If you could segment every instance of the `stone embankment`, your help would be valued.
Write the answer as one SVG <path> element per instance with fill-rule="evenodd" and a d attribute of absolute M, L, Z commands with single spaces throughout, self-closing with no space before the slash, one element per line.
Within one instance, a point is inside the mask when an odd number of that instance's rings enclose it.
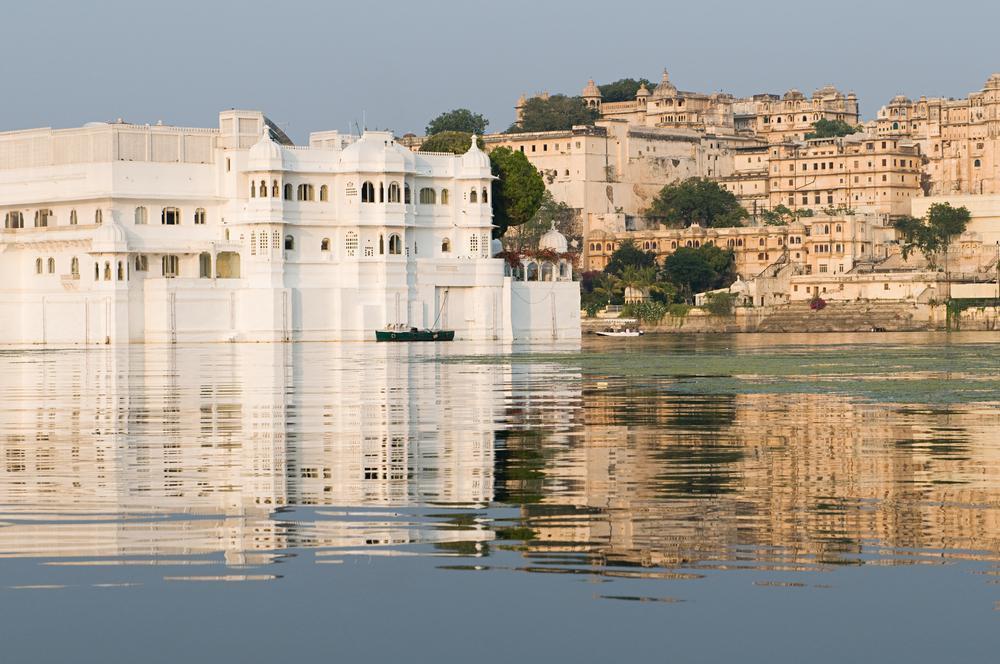
<path fill-rule="evenodd" d="M 648 333 L 729 333 L 744 332 L 797 333 L 886 331 L 975 330 L 1000 330 L 1000 307 L 971 307 L 952 312 L 950 320 L 947 307 L 943 304 L 936 305 L 908 302 L 855 301 L 851 302 L 828 302 L 826 307 L 820 310 L 811 309 L 808 302 L 798 302 L 770 307 L 740 308 L 731 316 L 713 316 L 699 309 L 691 309 L 685 316 L 669 316 L 656 325 L 644 325 L 643 329 Z M 607 320 L 583 319 L 584 333 L 600 330 L 609 325 Z"/>

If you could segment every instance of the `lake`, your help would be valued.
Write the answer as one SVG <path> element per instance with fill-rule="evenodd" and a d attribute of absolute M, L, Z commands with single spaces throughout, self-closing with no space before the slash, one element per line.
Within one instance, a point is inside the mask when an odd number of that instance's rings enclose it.
<path fill-rule="evenodd" d="M 1000 643 L 1000 333 L 675 336 L 585 340 L 582 346 L 518 347 L 464 344 L 239 344 L 0 350 L 0 631 L 4 662 L 346 661 L 529 662 L 539 661 L 816 662 L 871 661 L 993 662 Z"/>

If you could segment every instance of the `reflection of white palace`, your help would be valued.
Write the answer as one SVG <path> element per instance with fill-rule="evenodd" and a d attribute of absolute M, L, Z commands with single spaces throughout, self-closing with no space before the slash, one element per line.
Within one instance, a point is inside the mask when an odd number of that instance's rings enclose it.
<path fill-rule="evenodd" d="M 288 522 L 277 511 L 289 506 L 406 506 L 430 504 L 480 506 L 493 499 L 494 425 L 504 400 L 494 387 L 509 383 L 505 366 L 431 362 L 446 350 L 438 345 L 370 345 L 361 356 L 358 345 L 236 345 L 192 348 L 145 346 L 84 353 L 54 352 L 38 362 L 4 367 L 9 406 L 0 412 L 0 523 L 0 555 L 70 556 L 175 555 L 225 551 L 236 560 L 244 551 L 280 549 L 291 546 L 335 546 L 490 538 L 486 529 L 438 530 L 374 517 L 363 523 L 307 515 Z M 38 400 L 38 394 L 76 395 L 65 399 Z M 36 521 L 32 514 L 61 515 L 52 521 Z M 165 513 L 198 517 L 161 519 Z"/>

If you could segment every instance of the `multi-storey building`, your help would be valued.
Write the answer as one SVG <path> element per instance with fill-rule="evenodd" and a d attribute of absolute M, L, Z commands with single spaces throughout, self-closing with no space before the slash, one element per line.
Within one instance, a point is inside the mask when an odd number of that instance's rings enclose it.
<path fill-rule="evenodd" d="M 491 162 L 474 142 L 465 155 L 414 153 L 399 145 L 389 132 L 366 132 L 357 140 L 332 132 L 313 133 L 308 146 L 293 146 L 259 111 L 224 111 L 217 130 L 97 123 L 74 129 L 17 131 L 0 135 L 0 279 L 0 342 L 87 342 L 205 340 L 371 339 L 374 330 L 389 325 L 454 328 L 459 338 L 506 339 L 529 333 L 531 313 L 512 303 L 509 290 L 530 286 L 508 281 L 502 261 L 492 257 Z M 545 314 L 554 326 L 544 337 L 578 336 L 578 293 L 571 282 L 529 285 L 553 290 L 561 310 Z"/>
<path fill-rule="evenodd" d="M 964 99 L 950 99 L 921 97 L 914 102 L 903 96 L 896 97 L 879 110 L 876 120 L 872 124 L 878 135 L 893 138 L 908 138 L 918 142 L 927 160 L 928 193 L 934 195 L 971 194 L 1000 194 L 1000 72 L 989 77 L 982 90 L 970 94 Z"/>

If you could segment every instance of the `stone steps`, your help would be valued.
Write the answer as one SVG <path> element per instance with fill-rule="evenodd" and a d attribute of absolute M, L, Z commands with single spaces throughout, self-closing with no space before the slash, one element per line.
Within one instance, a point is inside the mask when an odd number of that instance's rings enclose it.
<path fill-rule="evenodd" d="M 824 309 L 816 311 L 810 309 L 808 302 L 798 302 L 778 307 L 763 317 L 755 328 L 759 332 L 844 332 L 869 331 L 874 327 L 892 331 L 917 330 L 929 329 L 927 321 L 916 319 L 914 306 L 908 303 L 896 302 L 875 303 L 867 302 L 828 303 Z"/>

